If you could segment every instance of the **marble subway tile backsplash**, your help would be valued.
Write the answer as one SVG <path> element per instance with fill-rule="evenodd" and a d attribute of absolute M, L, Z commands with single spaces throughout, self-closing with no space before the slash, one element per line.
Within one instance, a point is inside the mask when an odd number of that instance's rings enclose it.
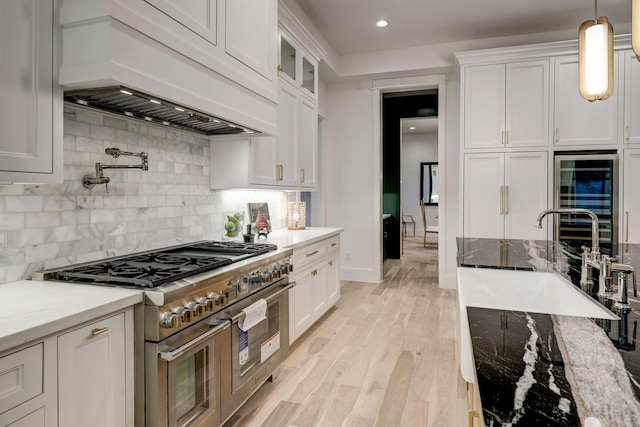
<path fill-rule="evenodd" d="M 274 229 L 286 227 L 286 213 L 287 193 L 274 191 L 212 191 L 209 187 L 209 139 L 198 135 L 145 124 L 86 109 L 65 105 L 63 183 L 59 185 L 15 185 L 0 187 L 0 284 L 31 277 L 34 271 L 205 239 L 221 239 L 223 232 L 223 211 L 247 211 L 247 202 L 268 202 Z M 125 151 L 137 152 L 146 151 L 149 157 L 149 171 L 134 169 L 107 169 L 104 174 L 111 178 L 108 194 L 103 184 L 87 190 L 80 181 L 85 174 L 95 174 L 95 162 L 110 164 L 139 164 L 139 158 L 123 156 L 116 159 L 103 153 L 107 147 L 117 147 Z"/>

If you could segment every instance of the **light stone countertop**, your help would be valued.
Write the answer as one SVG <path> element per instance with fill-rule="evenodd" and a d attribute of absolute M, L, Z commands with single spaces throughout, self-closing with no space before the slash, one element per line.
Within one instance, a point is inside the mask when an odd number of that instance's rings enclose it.
<path fill-rule="evenodd" d="M 255 243 L 270 243 L 275 244 L 280 248 L 287 248 L 296 249 L 328 238 L 337 235 L 343 231 L 343 228 L 317 227 L 308 227 L 303 230 L 296 230 L 280 229 L 272 231 L 268 236 L 267 239 L 261 238 L 256 238 Z"/>
<path fill-rule="evenodd" d="M 63 330 L 142 302 L 144 291 L 111 287 L 47 281 L 22 280 L 0 285 L 0 354 L 7 350 L 45 337 Z"/>

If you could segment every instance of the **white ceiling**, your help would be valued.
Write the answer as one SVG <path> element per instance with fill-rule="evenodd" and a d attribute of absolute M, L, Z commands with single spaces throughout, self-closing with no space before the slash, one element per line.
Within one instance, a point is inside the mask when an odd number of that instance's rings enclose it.
<path fill-rule="evenodd" d="M 427 118 L 405 118 L 400 120 L 401 124 L 401 133 L 405 134 L 418 133 L 432 133 L 437 132 L 438 128 L 438 117 L 429 117 Z M 416 129 L 409 129 L 413 127 Z"/>
<path fill-rule="evenodd" d="M 594 17 L 594 2 L 590 0 L 297 0 L 297 2 L 336 51 L 340 54 L 349 54 L 487 38 L 532 34 L 553 31 L 561 31 L 575 28 L 576 38 L 579 25 L 584 21 Z M 598 15 L 607 16 L 614 26 L 630 22 L 631 0 L 601 0 L 598 4 Z M 389 22 L 388 27 L 381 29 L 376 27 L 375 22 L 382 18 Z"/>

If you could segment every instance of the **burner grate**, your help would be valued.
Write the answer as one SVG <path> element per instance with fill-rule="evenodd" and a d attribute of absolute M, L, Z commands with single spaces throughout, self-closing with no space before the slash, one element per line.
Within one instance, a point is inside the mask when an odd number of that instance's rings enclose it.
<path fill-rule="evenodd" d="M 111 284 L 120 284 L 135 285 L 145 287 L 153 287 L 230 264 L 232 261 L 226 258 L 212 257 L 199 257 L 195 258 L 184 256 L 174 255 L 170 253 L 154 253 L 145 255 L 139 255 L 108 262 L 78 267 L 55 273 L 56 278 L 63 280 L 101 282 Z"/>

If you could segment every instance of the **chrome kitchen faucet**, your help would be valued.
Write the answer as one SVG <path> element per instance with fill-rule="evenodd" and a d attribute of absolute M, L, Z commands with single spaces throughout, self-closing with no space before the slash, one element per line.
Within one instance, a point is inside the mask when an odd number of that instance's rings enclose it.
<path fill-rule="evenodd" d="M 108 183 L 110 182 L 110 178 L 103 175 L 104 169 L 120 169 L 124 168 L 131 169 L 141 169 L 147 172 L 148 168 L 148 156 L 146 152 L 134 153 L 120 150 L 119 148 L 106 148 L 104 153 L 116 158 L 122 155 L 123 156 L 132 156 L 141 158 L 141 165 L 106 165 L 101 162 L 96 162 L 95 167 L 96 172 L 95 176 L 88 174 L 84 176 L 82 182 L 84 187 L 89 189 L 93 188 L 96 184 L 105 184 L 106 193 L 109 193 Z"/>

